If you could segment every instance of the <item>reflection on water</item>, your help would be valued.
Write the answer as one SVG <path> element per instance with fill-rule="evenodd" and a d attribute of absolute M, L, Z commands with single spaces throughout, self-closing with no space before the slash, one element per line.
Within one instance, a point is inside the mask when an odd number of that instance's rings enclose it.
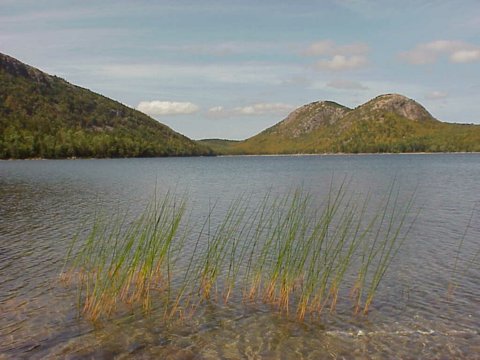
<path fill-rule="evenodd" d="M 396 357 L 419 358 L 475 358 L 480 352 L 480 305 L 480 259 L 477 254 L 480 249 L 480 155 L 431 155 L 264 157 L 51 161 L 3 161 L 0 166 L 0 358 L 41 358 L 45 357 L 96 358 L 236 359 L 240 358 L 297 359 Z M 238 194 L 261 194 L 270 189 L 280 193 L 299 185 L 321 195 L 327 193 L 331 181 L 341 181 L 346 177 L 352 180 L 350 187 L 361 193 L 383 194 L 395 177 L 406 195 L 416 190 L 416 206 L 422 209 L 410 237 L 381 285 L 371 313 L 368 317 L 353 317 L 347 303 L 336 314 L 300 323 L 261 304 L 203 304 L 193 317 L 177 323 L 165 323 L 161 313 L 153 311 L 147 318 L 138 311 L 126 311 L 107 322 L 92 324 L 78 316 L 76 290 L 57 281 L 69 241 L 81 225 L 87 229 L 98 209 L 114 213 L 127 208 L 133 213 L 141 211 L 154 190 L 187 193 L 193 222 L 206 213 L 214 201 L 220 211 Z M 450 298 L 447 289 L 453 278 L 457 286 Z"/>

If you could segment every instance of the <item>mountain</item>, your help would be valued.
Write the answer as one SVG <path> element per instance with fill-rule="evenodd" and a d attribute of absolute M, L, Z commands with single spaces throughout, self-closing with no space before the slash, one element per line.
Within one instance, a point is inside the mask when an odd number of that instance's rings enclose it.
<path fill-rule="evenodd" d="M 46 74 L 9 56 L 0 53 L 0 158 L 37 158 L 96 157 L 136 157 L 210 155 L 212 151 L 205 146 L 193 141 L 142 113 L 120 103 L 88 90 L 71 84 L 60 78 Z"/>
<path fill-rule="evenodd" d="M 413 100 L 398 94 L 381 95 L 354 109 L 350 109 L 334 102 L 326 101 L 310 103 L 295 110 L 282 121 L 254 136 L 241 142 L 223 142 L 220 147 L 209 141 L 203 142 L 216 151 L 225 154 L 291 154 L 302 153 L 306 154 L 327 153 L 372 153 L 395 152 L 441 152 L 480 151 L 480 125 L 453 124 L 442 122 L 436 119 L 421 105 Z"/>

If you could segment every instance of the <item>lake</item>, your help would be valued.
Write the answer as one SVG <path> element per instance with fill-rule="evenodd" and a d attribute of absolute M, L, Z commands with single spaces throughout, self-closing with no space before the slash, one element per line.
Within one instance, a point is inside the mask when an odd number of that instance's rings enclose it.
<path fill-rule="evenodd" d="M 479 358 L 480 347 L 480 154 L 419 154 L 409 155 L 270 156 L 85 160 L 46 160 L 0 161 L 0 358 L 119 358 L 214 359 L 448 358 Z M 324 202 L 332 187 L 337 188 L 343 183 L 347 192 L 370 198 L 373 204 L 388 192 L 393 183 L 398 191 L 400 204 L 414 197 L 412 212 L 415 219 L 405 241 L 379 286 L 368 316 L 353 314 L 349 302 L 340 303 L 336 312 L 300 321 L 265 304 L 245 304 L 234 299 L 226 305 L 221 302 L 204 302 L 189 320 L 165 322 L 161 312 L 121 311 L 106 319 L 93 323 L 78 313 L 78 294 L 75 288 L 58 280 L 74 234 L 89 229 L 97 213 L 101 212 L 110 217 L 127 210 L 132 216 L 142 211 L 155 193 L 169 193 L 187 197 L 187 219 L 196 232 L 210 213 L 213 226 L 238 196 L 250 197 L 252 206 L 267 193 L 283 194 L 299 187 L 313 194 L 314 202 Z M 187 252 L 193 251 L 187 238 Z"/>

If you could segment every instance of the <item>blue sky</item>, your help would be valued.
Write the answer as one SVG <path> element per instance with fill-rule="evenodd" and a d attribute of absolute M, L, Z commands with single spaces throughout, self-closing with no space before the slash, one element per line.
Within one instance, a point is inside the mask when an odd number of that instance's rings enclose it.
<path fill-rule="evenodd" d="M 242 139 L 251 136 L 283 119 L 294 108 L 313 101 L 332 100 L 353 108 L 382 93 L 400 93 L 419 101 L 438 119 L 449 122 L 480 123 L 480 1 L 476 0 L 381 0 L 229 1 L 225 0 L 169 1 L 140 0 L 136 1 L 0 0 L 0 51 L 41 69 L 145 112 L 176 130 L 194 139 L 207 138 Z"/>

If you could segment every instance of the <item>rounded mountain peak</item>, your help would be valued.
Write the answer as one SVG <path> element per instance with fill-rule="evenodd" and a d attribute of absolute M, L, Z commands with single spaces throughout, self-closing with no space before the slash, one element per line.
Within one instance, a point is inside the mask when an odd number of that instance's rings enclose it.
<path fill-rule="evenodd" d="M 417 121 L 434 120 L 433 116 L 421 105 L 417 102 L 405 96 L 398 94 L 385 94 L 376 97 L 361 107 L 366 107 L 373 111 L 383 111 L 392 112 L 411 120 Z"/>
<path fill-rule="evenodd" d="M 320 127 L 332 124 L 339 120 L 348 113 L 350 109 L 332 101 L 317 101 L 302 106 L 290 113 L 284 120 L 273 127 L 269 130 L 277 132 L 285 133 L 294 138 L 310 132 Z"/>

